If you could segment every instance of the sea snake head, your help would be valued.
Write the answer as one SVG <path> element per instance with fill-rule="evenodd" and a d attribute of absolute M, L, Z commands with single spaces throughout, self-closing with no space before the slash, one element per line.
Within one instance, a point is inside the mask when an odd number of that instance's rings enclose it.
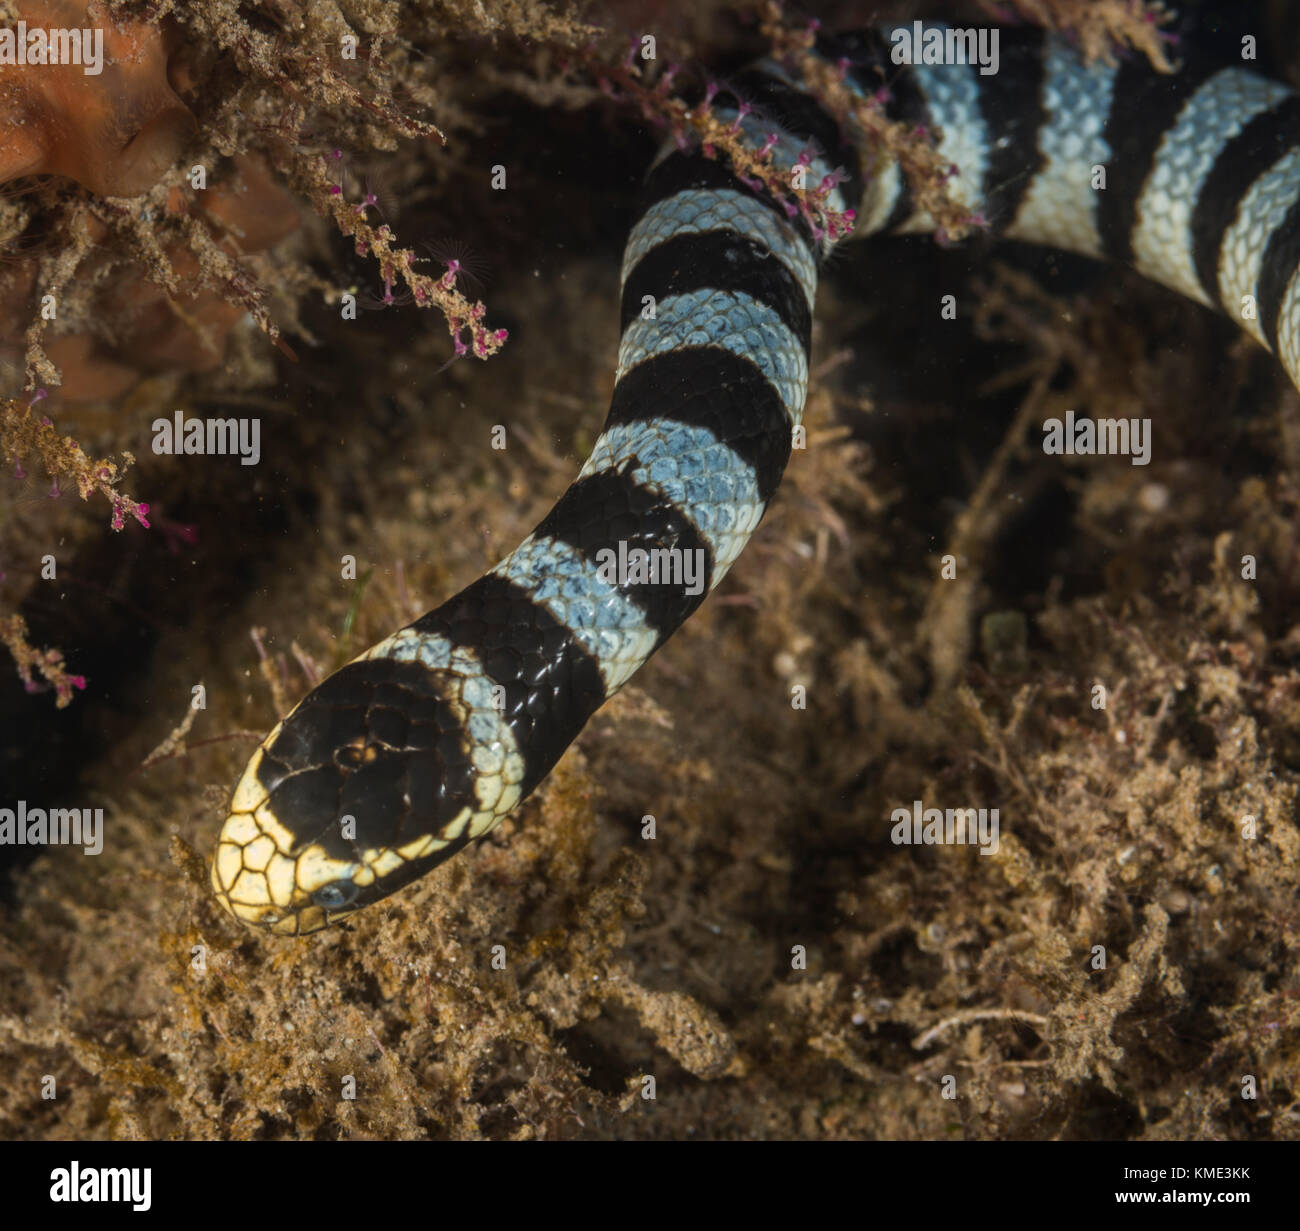
<path fill-rule="evenodd" d="M 471 655 L 436 637 L 406 628 L 379 644 L 326 680 L 273 729 L 251 759 L 234 792 L 210 871 L 217 900 L 237 919 L 285 935 L 301 935 L 324 928 L 404 886 L 490 830 L 521 799 L 524 765 L 493 691 Z"/>

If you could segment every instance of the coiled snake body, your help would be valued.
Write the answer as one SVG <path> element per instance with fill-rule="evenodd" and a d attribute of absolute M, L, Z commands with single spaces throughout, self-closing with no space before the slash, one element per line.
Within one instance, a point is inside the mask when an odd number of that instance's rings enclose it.
<path fill-rule="evenodd" d="M 615 391 L 604 430 L 577 480 L 533 533 L 486 576 L 328 677 L 268 734 L 236 786 L 211 869 L 216 897 L 238 919 L 289 935 L 315 931 L 393 893 L 488 832 L 542 780 L 591 716 L 684 622 L 737 559 L 777 489 L 804 406 L 816 274 L 834 242 L 719 157 L 669 147 L 653 166 L 623 263 L 622 332 Z M 950 189 L 997 234 L 1130 263 L 1145 276 L 1232 315 L 1300 380 L 1300 97 L 1242 67 L 1216 67 L 1190 58 L 1176 75 L 1160 74 L 1139 58 L 1087 65 L 1067 43 L 1034 30 L 1002 30 L 999 71 L 985 75 L 973 64 L 894 65 L 889 30 L 821 40 L 818 53 L 847 68 L 846 84 L 873 97 L 885 86 L 890 117 L 927 124 L 956 173 Z M 840 172 L 825 205 L 834 211 L 857 208 L 857 234 L 929 229 L 896 165 L 838 124 L 786 69 L 768 61 L 737 76 L 712 104 L 759 146 L 775 132 L 774 166 L 806 162 L 810 183 Z M 641 549 L 698 561 L 703 577 L 615 575 L 602 563 Z"/>

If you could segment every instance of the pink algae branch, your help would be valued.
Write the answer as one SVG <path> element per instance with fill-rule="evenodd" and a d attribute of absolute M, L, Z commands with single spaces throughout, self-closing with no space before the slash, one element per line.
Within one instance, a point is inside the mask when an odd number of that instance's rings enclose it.
<path fill-rule="evenodd" d="M 75 690 L 85 690 L 86 677 L 67 673 L 62 652 L 55 648 L 40 650 L 33 648 L 27 640 L 27 626 L 22 616 L 15 614 L 8 617 L 0 617 L 0 642 L 6 646 L 15 661 L 19 675 L 29 693 L 41 692 L 47 687 L 54 687 L 56 694 L 56 708 L 63 708 L 70 704 Z M 37 673 L 46 681 L 44 686 L 35 679 Z"/>
<path fill-rule="evenodd" d="M 74 483 L 83 501 L 96 492 L 110 501 L 111 525 L 114 530 L 123 530 L 128 517 L 148 528 L 148 505 L 137 501 L 116 489 L 122 472 L 135 458 L 124 452 L 122 465 L 107 458 L 92 461 L 73 437 L 58 433 L 49 418 L 38 414 L 34 407 L 47 395 L 40 388 L 27 404 L 15 399 L 0 400 L 0 456 L 6 466 L 12 465 L 15 479 L 27 478 L 22 459 L 31 455 L 40 459 L 52 481 L 50 497 L 60 496 L 60 479 Z M 67 672 L 62 652 L 56 648 L 35 649 L 28 641 L 26 622 L 17 613 L 0 619 L 0 641 L 10 652 L 27 692 L 35 693 L 54 688 L 58 709 L 70 704 L 75 690 L 85 690 L 85 677 Z"/>
<path fill-rule="evenodd" d="M 844 175 L 838 168 L 813 185 L 795 171 L 808 171 L 815 152 L 807 148 L 799 157 L 797 168 L 776 166 L 772 156 L 779 137 L 772 132 L 758 149 L 747 143 L 742 122 L 753 110 L 748 101 L 738 100 L 738 115 L 719 116 L 713 108 L 713 100 L 723 87 L 713 82 L 708 83 L 703 102 L 693 107 L 669 93 L 679 68 L 670 65 L 651 86 L 646 83 L 634 48 L 617 67 L 596 62 L 589 53 L 585 58 L 597 74 L 599 87 L 606 95 L 636 103 L 647 121 L 668 127 L 682 150 L 695 141 L 706 157 L 717 158 L 720 150 L 727 156 L 738 178 L 753 189 L 762 188 L 783 205 L 789 218 L 802 217 L 815 238 L 838 240 L 853 230 L 855 210 L 834 211 L 825 202 Z"/>
<path fill-rule="evenodd" d="M 26 478 L 23 458 L 33 454 L 40 459 L 52 481 L 50 496 L 60 496 L 60 479 L 74 483 L 81 498 L 86 501 L 96 492 L 111 502 L 111 529 L 121 530 L 130 517 L 147 529 L 149 505 L 135 500 L 116 489 L 121 475 L 135 460 L 129 452 L 124 452 L 121 465 L 109 458 L 91 460 L 73 437 L 59 433 L 48 418 L 37 414 L 34 407 L 46 394 L 40 389 L 28 404 L 12 399 L 0 402 L 0 453 L 6 466 L 12 465 L 14 478 Z"/>
<path fill-rule="evenodd" d="M 936 238 L 941 242 L 954 242 L 988 225 L 980 214 L 971 212 L 953 193 L 951 186 L 959 170 L 944 158 L 933 142 L 933 134 L 923 126 L 912 126 L 889 118 L 886 109 L 890 94 L 884 86 L 874 97 L 864 97 L 846 85 L 847 62 L 831 63 L 813 52 L 818 25 L 815 20 L 796 29 L 786 24 L 780 4 L 769 0 L 761 10 L 760 28 L 772 46 L 774 56 L 791 64 L 824 106 L 831 110 L 841 122 L 862 132 L 875 150 L 896 161 L 911 190 L 917 211 L 927 213 L 934 221 Z"/>
<path fill-rule="evenodd" d="M 357 255 L 375 258 L 385 289 L 385 303 L 397 302 L 392 288 L 400 283 L 407 288 L 401 301 L 406 302 L 405 295 L 420 308 L 437 307 L 445 316 L 457 357 L 471 352 L 481 360 L 501 349 L 508 336 L 506 329 L 489 329 L 485 324 L 486 307 L 481 301 L 472 301 L 455 288 L 455 269 L 437 278 L 415 270 L 416 252 L 399 246 L 389 224 L 372 225 L 368 218 L 368 207 L 378 204 L 373 192 L 368 191 L 360 204 L 349 203 L 344 194 L 344 177 L 339 169 L 343 153 L 337 151 L 325 157 L 298 160 L 293 167 L 300 184 L 320 214 L 332 218 L 342 234 L 354 238 Z"/>

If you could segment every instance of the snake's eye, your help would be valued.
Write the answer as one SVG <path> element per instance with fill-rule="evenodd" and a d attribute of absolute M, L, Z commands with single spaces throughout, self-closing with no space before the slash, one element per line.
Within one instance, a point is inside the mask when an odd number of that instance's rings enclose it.
<path fill-rule="evenodd" d="M 318 906 L 328 911 L 339 910 L 351 903 L 359 894 L 359 887 L 350 879 L 341 879 L 323 886 L 312 893 L 312 900 Z"/>

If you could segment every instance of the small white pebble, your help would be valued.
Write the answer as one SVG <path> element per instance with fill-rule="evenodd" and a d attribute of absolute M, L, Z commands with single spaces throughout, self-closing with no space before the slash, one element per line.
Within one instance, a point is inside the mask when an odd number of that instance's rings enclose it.
<path fill-rule="evenodd" d="M 1170 495 L 1168 488 L 1164 484 L 1157 482 L 1149 482 L 1143 486 L 1139 494 L 1139 503 L 1144 511 L 1154 514 L 1164 512 L 1169 505 Z"/>

